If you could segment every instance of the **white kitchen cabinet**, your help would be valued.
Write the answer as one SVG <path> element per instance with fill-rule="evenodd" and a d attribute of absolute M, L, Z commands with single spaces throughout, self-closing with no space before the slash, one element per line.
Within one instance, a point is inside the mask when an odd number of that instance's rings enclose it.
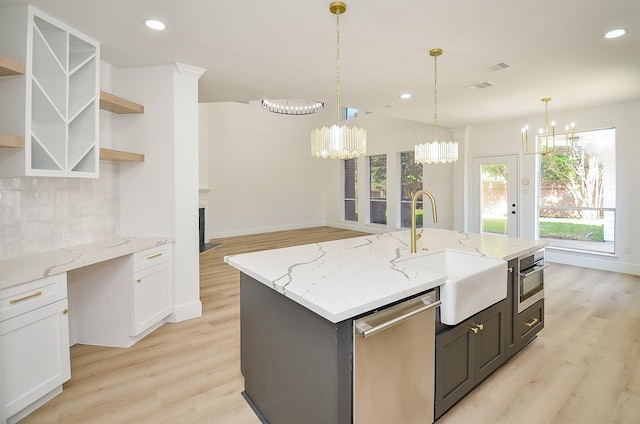
<path fill-rule="evenodd" d="M 62 391 L 62 384 L 70 378 L 69 328 L 68 323 L 68 305 L 66 295 L 66 273 L 11 287 L 0 291 L 0 375 L 0 398 L 4 417 L 10 423 L 16 422 Z"/>
<path fill-rule="evenodd" d="M 132 329 L 132 336 L 137 336 L 170 314 L 173 308 L 172 301 L 172 267 L 170 245 L 165 247 L 153 249 L 133 254 L 134 267 L 132 296 L 133 300 Z"/>
<path fill-rule="evenodd" d="M 3 162 L 12 162 L 1 167 L 3 176 L 18 176 L 99 177 L 99 143 L 98 139 L 99 95 L 99 44 L 91 39 L 30 6 L 2 8 L 0 15 L 0 55 L 26 63 L 25 77 L 7 77 L 13 80 L 0 85 L 3 101 L 13 105 L 1 107 L 0 122 L 0 133 L 24 136 L 25 148 L 3 156 Z M 20 164 L 18 157 L 22 157 L 24 163 Z"/>
<path fill-rule="evenodd" d="M 173 283 L 172 244 L 166 244 L 118 258 L 77 269 L 68 273 L 69 302 L 75 306 L 70 315 L 70 338 L 72 344 L 77 343 L 117 347 L 129 347 L 160 326 L 173 310 Z"/>

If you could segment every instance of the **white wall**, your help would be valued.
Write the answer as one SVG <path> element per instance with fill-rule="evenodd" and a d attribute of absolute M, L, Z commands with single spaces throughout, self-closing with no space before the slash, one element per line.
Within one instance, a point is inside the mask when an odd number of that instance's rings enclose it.
<path fill-rule="evenodd" d="M 615 255 L 578 254 L 549 249 L 547 256 L 550 260 L 565 263 L 608 270 L 640 274 L 640 222 L 637 218 L 637 212 L 640 207 L 637 184 L 640 179 L 640 167 L 636 164 L 640 154 L 640 144 L 637 140 L 640 133 L 640 101 L 623 104 L 561 113 L 550 112 L 550 118 L 560 123 L 574 121 L 578 130 L 584 130 L 616 127 L 616 173 L 617 187 Z M 514 153 L 519 153 L 520 182 L 524 178 L 529 178 L 533 184 L 536 179 L 536 160 L 534 156 L 527 156 L 520 154 L 520 129 L 527 123 L 533 128 L 544 127 L 544 113 L 541 109 L 541 115 L 530 118 L 484 126 L 477 126 L 468 130 L 468 142 L 469 157 Z M 536 190 L 532 183 L 530 187 L 520 185 L 520 234 L 527 238 L 535 238 L 536 200 Z"/>
<path fill-rule="evenodd" d="M 144 105 L 146 113 L 138 115 L 116 115 L 105 117 L 101 134 L 106 147 L 146 154 L 144 163 L 120 164 L 120 230 L 123 235 L 134 236 L 166 236 L 174 239 L 174 312 L 169 319 L 173 322 L 200 316 L 202 310 L 199 297 L 198 222 L 198 126 L 197 80 L 204 70 L 184 65 L 169 64 L 160 66 L 121 69 L 103 63 L 102 69 L 101 86 L 108 91 Z"/>
<path fill-rule="evenodd" d="M 209 170 L 208 168 L 209 188 L 206 222 L 208 239 L 222 237 L 325 225 L 325 193 L 327 161 L 312 158 L 310 154 L 310 130 L 322 122 L 328 112 L 306 116 L 288 116 L 266 112 L 257 101 L 248 104 L 240 103 L 208 103 Z"/>
<path fill-rule="evenodd" d="M 365 127 L 367 131 L 367 153 L 371 155 L 385 153 L 388 159 L 388 225 L 368 225 L 365 212 L 368 208 L 368 189 L 366 176 L 360 177 L 359 204 L 361 222 L 356 224 L 342 221 L 342 204 L 341 161 L 317 159 L 310 157 L 310 133 L 312 128 L 326 124 L 334 112 L 327 110 L 320 114 L 308 116 L 284 116 L 263 111 L 258 101 L 249 104 L 237 103 L 208 103 L 207 130 L 209 141 L 209 191 L 206 222 L 208 238 L 213 238 L 323 225 L 328 225 L 371 232 L 382 232 L 396 229 L 399 215 L 399 152 L 412 151 L 415 144 L 433 138 L 433 126 L 389 117 L 369 115 L 350 120 L 347 124 Z M 453 197 L 452 193 L 453 165 L 425 165 L 425 188 L 433 193 L 437 202 L 439 223 L 426 225 L 441 228 L 453 228 Z M 366 170 L 366 158 L 360 158 L 359 169 Z M 441 129 L 440 134 L 444 137 L 453 137 L 449 131 Z"/>

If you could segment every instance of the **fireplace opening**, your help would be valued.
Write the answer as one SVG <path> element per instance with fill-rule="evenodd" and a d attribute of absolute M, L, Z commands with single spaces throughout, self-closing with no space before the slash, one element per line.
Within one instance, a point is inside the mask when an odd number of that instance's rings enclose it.
<path fill-rule="evenodd" d="M 210 249 L 217 247 L 221 245 L 221 243 L 213 243 L 205 241 L 205 208 L 199 208 L 199 248 L 200 254 Z"/>

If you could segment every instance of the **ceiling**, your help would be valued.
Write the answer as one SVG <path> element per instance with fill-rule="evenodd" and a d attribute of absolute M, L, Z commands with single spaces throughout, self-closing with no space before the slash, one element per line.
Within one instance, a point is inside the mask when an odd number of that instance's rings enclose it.
<path fill-rule="evenodd" d="M 451 128 L 508 120 L 544 113 L 541 97 L 553 97 L 549 107 L 551 117 L 553 112 L 640 100 L 640 0 L 538 0 L 531 2 L 507 0 L 390 0 L 349 0 L 346 13 L 340 17 L 341 104 L 372 112 L 430 123 L 434 122 L 433 59 L 427 51 L 439 47 L 445 52 L 438 60 L 438 102 L 439 124 Z M 329 12 L 329 0 L 236 0 L 230 1 L 208 0 L 0 0 L 0 6 L 29 3 L 101 43 L 102 60 L 119 67 L 149 66 L 178 62 L 208 69 L 200 81 L 200 102 L 237 101 L 243 102 L 265 98 L 311 98 L 335 104 L 336 78 L 336 17 Z M 143 26 L 144 19 L 152 17 L 165 21 L 167 30 L 156 33 Z M 605 31 L 619 27 L 628 28 L 628 35 L 611 41 L 603 38 Z M 505 63 L 510 67 L 490 73 L 487 66 Z M 493 86 L 473 90 L 467 86 L 488 82 Z M 410 100 L 400 100 L 400 93 L 411 92 Z"/>

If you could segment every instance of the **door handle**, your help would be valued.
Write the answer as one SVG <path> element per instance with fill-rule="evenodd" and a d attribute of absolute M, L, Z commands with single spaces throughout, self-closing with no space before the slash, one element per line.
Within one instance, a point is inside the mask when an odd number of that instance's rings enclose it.
<path fill-rule="evenodd" d="M 476 334 L 478 334 L 478 332 L 483 330 L 484 328 L 484 324 L 478 324 L 474 323 L 473 326 L 469 327 L 468 328 Z"/>

